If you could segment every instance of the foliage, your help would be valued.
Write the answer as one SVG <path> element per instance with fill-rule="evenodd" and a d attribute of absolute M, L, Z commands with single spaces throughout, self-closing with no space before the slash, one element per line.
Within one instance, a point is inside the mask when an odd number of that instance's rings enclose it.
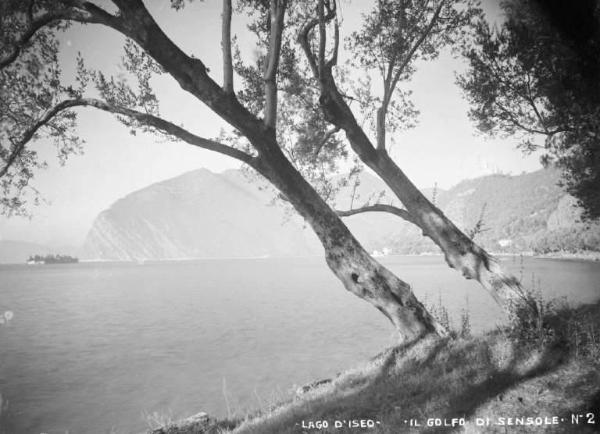
<path fill-rule="evenodd" d="M 335 19 L 327 23 L 325 30 L 331 37 L 323 43 L 324 56 L 334 62 L 333 74 L 341 89 L 343 96 L 354 109 L 359 120 L 372 134 L 377 132 L 376 112 L 382 108 L 385 119 L 385 133 L 392 134 L 415 126 L 418 113 L 411 100 L 411 92 L 404 88 L 414 74 L 416 62 L 434 60 L 444 48 L 466 40 L 470 31 L 469 25 L 480 12 L 475 0 L 455 2 L 442 0 L 430 2 L 394 1 L 377 1 L 364 19 L 364 23 L 360 30 L 352 33 L 345 41 L 346 51 L 351 54 L 345 65 L 336 64 L 340 44 L 337 26 L 344 26 Z M 349 183 L 350 179 L 334 176 L 349 169 L 355 174 L 363 170 L 360 161 L 340 135 L 340 127 L 332 127 L 320 107 L 322 95 L 318 78 L 311 71 L 311 67 L 298 46 L 297 39 L 315 17 L 316 2 L 302 0 L 289 5 L 286 17 L 277 87 L 281 96 L 278 107 L 278 139 L 289 158 L 325 199 L 331 201 L 338 190 Z M 266 3 L 245 0 L 238 2 L 238 9 L 250 16 L 249 30 L 255 35 L 259 43 L 252 59 L 244 59 L 238 48 L 234 52 L 234 65 L 243 85 L 237 93 L 238 98 L 258 116 L 264 113 L 264 89 L 262 75 L 268 53 L 270 22 L 267 18 L 268 10 Z M 307 38 L 310 46 L 320 50 L 319 31 L 308 31 Z M 332 11 L 335 16 L 335 2 L 325 2 Z M 374 83 L 372 77 L 380 76 L 382 82 Z"/>
<path fill-rule="evenodd" d="M 81 152 L 82 141 L 71 131 L 76 123 L 76 114 L 71 110 L 64 110 L 45 123 L 45 127 L 40 129 L 34 128 L 65 94 L 76 93 L 75 89 L 63 86 L 60 80 L 61 70 L 58 59 L 58 43 L 55 33 L 67 28 L 68 24 L 58 22 L 52 23 L 36 32 L 28 42 L 22 43 L 19 38 L 27 31 L 39 10 L 47 6 L 49 2 L 37 2 L 8 1 L 0 3 L 0 88 L 0 214 L 26 214 L 25 205 L 29 199 L 36 205 L 40 200 L 38 192 L 29 185 L 35 171 L 46 166 L 45 162 L 39 160 L 37 152 L 33 149 L 24 147 L 24 141 L 47 138 L 56 146 L 59 159 L 62 164 L 70 154 Z"/>
<path fill-rule="evenodd" d="M 73 107 L 88 105 L 86 97 L 99 96 L 107 103 L 139 110 L 145 114 L 159 115 L 158 100 L 153 91 L 150 81 L 153 76 L 164 71 L 149 55 L 130 39 L 126 40 L 122 58 L 123 74 L 116 78 L 87 68 L 80 52 L 76 59 L 76 77 L 70 83 L 63 75 L 59 60 L 59 34 L 70 27 L 70 22 L 60 20 L 67 9 L 61 2 L 10 2 L 0 5 L 0 122 L 0 213 L 6 215 L 18 214 L 29 215 L 29 204 L 38 205 L 41 199 L 37 191 L 30 184 L 35 172 L 46 167 L 47 163 L 39 158 L 38 153 L 27 144 L 33 141 L 47 138 L 56 146 L 59 163 L 64 164 L 70 155 L 82 153 L 84 141 L 76 134 L 77 114 Z M 129 127 L 132 134 L 138 130 L 159 133 L 158 130 L 126 116 L 117 116 L 117 119 Z M 37 26 L 48 21 L 27 40 L 21 41 Z"/>
<path fill-rule="evenodd" d="M 484 232 L 489 230 L 489 228 L 485 227 L 485 220 L 484 222 L 486 207 L 487 209 L 487 203 L 484 203 L 481 208 L 481 212 L 478 219 L 474 225 L 472 229 L 466 231 L 467 236 L 472 239 L 473 239 L 478 235 Z"/>
<path fill-rule="evenodd" d="M 441 292 L 438 292 L 438 299 L 436 304 L 429 304 L 425 298 L 424 302 L 427 307 L 427 309 L 434 317 L 449 333 L 450 338 L 454 339 L 471 337 L 472 332 L 471 321 L 469 310 L 469 306 L 468 297 L 465 298 L 465 303 L 460 312 L 459 323 L 458 327 L 453 324 L 455 323 L 451 320 L 449 311 L 443 303 Z"/>
<path fill-rule="evenodd" d="M 385 128 L 383 134 L 390 136 L 394 133 L 414 127 L 419 113 L 411 101 L 411 91 L 403 88 L 412 78 L 416 70 L 416 63 L 420 61 L 433 61 L 445 47 L 452 47 L 459 43 L 465 43 L 469 36 L 471 23 L 481 12 L 475 0 L 417 2 L 409 0 L 378 0 L 368 14 L 364 15 L 362 27 L 350 35 L 346 40 L 346 46 L 353 56 L 348 62 L 363 69 L 365 77 L 378 77 L 378 82 L 374 83 L 371 79 L 354 81 L 352 85 L 358 101 L 360 114 L 366 120 L 370 131 L 374 134 L 382 134 L 377 128 L 376 112 L 380 110 Z"/>
<path fill-rule="evenodd" d="M 315 79 L 311 76 L 308 65 L 297 45 L 296 38 L 304 22 L 311 17 L 313 2 L 302 0 L 289 5 L 285 21 L 285 31 L 282 36 L 282 42 L 277 87 L 280 97 L 278 102 L 277 137 L 279 143 L 288 158 L 324 199 L 330 202 L 334 199 L 335 193 L 349 182 L 351 177 L 335 177 L 342 170 L 350 168 L 350 172 L 357 173 L 363 169 L 357 159 L 351 157 L 347 143 L 339 137 L 339 129 L 330 127 L 319 107 L 319 90 Z M 236 95 L 256 116 L 264 116 L 264 87 L 263 74 L 268 56 L 270 24 L 268 2 L 245 0 L 238 2 L 238 11 L 247 14 L 251 19 L 247 29 L 257 38 L 258 43 L 251 59 L 245 59 L 236 43 L 234 54 L 234 70 L 242 80 Z M 243 138 L 235 132 L 225 139 L 237 146 L 243 146 Z"/>
<path fill-rule="evenodd" d="M 600 158 L 598 152 L 600 132 L 598 121 L 600 113 L 600 1 L 588 0 L 569 4 L 557 1 L 541 2 L 530 0 L 513 0 L 502 3 L 507 18 L 500 28 L 494 28 L 482 20 L 478 23 L 475 47 L 465 48 L 465 54 L 469 62 L 469 70 L 457 80 L 472 105 L 470 116 L 484 134 L 504 136 L 517 136 L 525 153 L 543 149 L 542 163 L 555 165 L 563 170 L 563 182 L 568 192 L 577 198 L 585 211 L 584 218 L 600 217 Z"/>

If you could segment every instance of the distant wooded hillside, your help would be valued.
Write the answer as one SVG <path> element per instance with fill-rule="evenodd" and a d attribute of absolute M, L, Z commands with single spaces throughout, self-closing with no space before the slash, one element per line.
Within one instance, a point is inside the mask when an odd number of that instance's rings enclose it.
<path fill-rule="evenodd" d="M 320 255 L 321 248 L 314 235 L 294 213 L 286 212 L 285 205 L 273 201 L 273 193 L 249 182 L 240 171 L 228 171 L 218 175 L 203 168 L 148 187 L 133 193 L 118 201 L 98 216 L 85 242 L 82 254 L 86 258 L 121 260 L 179 258 Z M 559 176 L 555 170 L 541 170 L 516 176 L 492 175 L 464 181 L 447 191 L 426 191 L 427 196 L 435 196 L 436 203 L 463 229 L 471 231 L 481 217 L 482 226 L 476 239 L 491 251 L 506 252 L 534 251 L 543 253 L 558 251 L 600 250 L 600 225 L 579 223 L 580 211 L 557 184 Z M 395 216 L 376 213 L 352 216 L 344 220 L 368 250 L 400 254 L 413 254 L 437 252 L 437 248 L 414 227 Z M 365 172 L 354 196 L 353 206 L 358 206 L 379 196 L 380 191 L 386 191 L 380 180 Z M 348 186 L 338 193 L 337 208 L 350 207 L 352 186 Z M 385 193 L 380 200 L 389 204 L 391 195 Z"/>

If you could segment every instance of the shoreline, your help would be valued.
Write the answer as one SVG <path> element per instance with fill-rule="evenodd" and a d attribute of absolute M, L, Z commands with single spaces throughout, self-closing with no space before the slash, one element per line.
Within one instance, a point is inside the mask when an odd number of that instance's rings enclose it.
<path fill-rule="evenodd" d="M 77 262 L 67 264 L 81 263 L 79 264 L 105 264 L 109 263 L 122 264 L 133 264 L 144 265 L 150 263 L 184 262 L 197 261 L 241 260 L 262 260 L 317 259 L 323 257 L 319 255 L 299 255 L 295 256 L 273 256 L 221 257 L 202 257 L 174 258 L 126 260 L 100 259 L 81 259 Z M 530 251 L 517 253 L 505 252 L 489 252 L 493 257 L 504 258 L 525 257 L 539 259 L 553 259 L 575 261 L 581 261 L 600 262 L 600 251 L 565 252 L 563 251 L 546 253 L 542 254 Z M 387 258 L 410 257 L 426 257 L 443 256 L 442 253 L 427 252 L 418 254 L 391 254 L 378 256 L 374 256 L 375 259 L 384 260 Z M 32 265 L 32 264 L 17 262 L 0 262 L 0 265 Z M 54 264 L 40 264 L 43 265 L 56 265 Z"/>
<path fill-rule="evenodd" d="M 558 252 L 552 252 L 543 254 L 534 252 L 508 253 L 504 252 L 490 252 L 491 255 L 496 257 L 503 258 L 525 257 L 539 259 L 554 259 L 576 261 L 588 261 L 595 262 L 600 261 L 600 251 L 565 252 L 563 250 Z"/>
<path fill-rule="evenodd" d="M 574 260 L 579 260 L 596 262 L 600 261 L 600 252 L 587 251 L 585 252 L 572 253 L 568 252 L 557 252 L 549 253 L 541 255 L 534 255 L 535 258 L 544 259 L 551 259 Z"/>

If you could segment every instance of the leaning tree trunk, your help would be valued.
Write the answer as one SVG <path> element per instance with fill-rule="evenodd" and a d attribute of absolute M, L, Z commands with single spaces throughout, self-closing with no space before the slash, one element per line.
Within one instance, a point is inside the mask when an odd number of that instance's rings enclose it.
<path fill-rule="evenodd" d="M 372 304 L 386 316 L 394 325 L 403 342 L 410 342 L 430 333 L 446 335 L 447 331 L 430 315 L 422 304 L 417 300 L 408 284 L 404 282 L 371 257 L 354 237 L 337 215 L 290 163 L 277 146 L 272 145 L 267 153 L 262 151 L 260 161 L 260 172 L 279 189 L 313 229 L 324 247 L 328 266 L 343 284 L 348 291 Z"/>
<path fill-rule="evenodd" d="M 433 240 L 441 249 L 449 266 L 461 272 L 466 279 L 475 279 L 511 314 L 521 315 L 536 311 L 535 304 L 523 289 L 518 279 L 512 275 L 504 271 L 500 263 L 459 229 L 434 205 L 423 195 L 396 164 L 385 150 L 379 149 L 376 153 L 376 158 L 367 163 L 386 183 L 396 195 L 405 207 L 418 227 L 422 230 L 424 235 Z"/>
<path fill-rule="evenodd" d="M 321 83 L 321 91 L 320 104 L 326 119 L 334 125 L 344 130 L 352 148 L 363 162 L 377 174 L 390 188 L 402 203 L 410 215 L 410 221 L 418 226 L 424 234 L 440 247 L 449 266 L 458 270 L 468 279 L 476 279 L 508 313 L 526 319 L 537 310 L 536 305 L 526 293 L 516 278 L 503 270 L 500 264 L 484 250 L 476 244 L 459 229 L 434 205 L 422 194 L 390 157 L 384 146 L 375 147 L 357 122 L 352 112 L 337 88 L 330 68 L 325 68 Z"/>

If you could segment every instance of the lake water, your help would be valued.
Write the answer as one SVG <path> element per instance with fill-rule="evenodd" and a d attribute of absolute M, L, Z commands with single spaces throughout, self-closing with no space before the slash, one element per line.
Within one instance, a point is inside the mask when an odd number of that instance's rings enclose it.
<path fill-rule="evenodd" d="M 345 291 L 320 258 L 291 259 L 207 260 L 137 264 L 88 263 L 40 266 L 0 265 L 0 313 L 11 310 L 15 318 L 0 327 L 0 433 L 119 433 L 140 432 L 147 428 L 147 414 L 156 413 L 177 418 L 203 411 L 216 416 L 240 414 L 287 397 L 298 386 L 364 362 L 394 342 L 393 331 L 386 318 L 368 304 Z M 386 257 L 381 261 L 412 285 L 418 297 L 436 305 L 440 297 L 455 319 L 468 303 L 473 328 L 477 333 L 501 324 L 503 316 L 490 297 L 476 284 L 463 280 L 459 274 L 447 268 L 441 257 Z M 547 297 L 567 296 L 573 303 L 597 301 L 600 293 L 600 264 L 591 262 L 509 258 L 504 262 L 530 286 L 541 287 Z"/>

